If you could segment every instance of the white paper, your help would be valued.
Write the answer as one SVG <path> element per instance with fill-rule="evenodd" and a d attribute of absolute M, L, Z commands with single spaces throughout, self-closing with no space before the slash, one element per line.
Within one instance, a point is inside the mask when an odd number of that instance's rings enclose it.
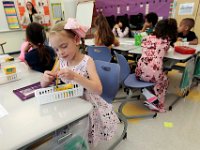
<path fill-rule="evenodd" d="M 8 113 L 4 107 L 0 104 L 0 118 L 4 117 L 4 116 L 8 115 Z"/>
<path fill-rule="evenodd" d="M 194 3 L 183 3 L 185 4 L 180 4 L 179 9 L 179 13 L 177 14 L 182 15 L 192 15 L 194 10 Z"/>

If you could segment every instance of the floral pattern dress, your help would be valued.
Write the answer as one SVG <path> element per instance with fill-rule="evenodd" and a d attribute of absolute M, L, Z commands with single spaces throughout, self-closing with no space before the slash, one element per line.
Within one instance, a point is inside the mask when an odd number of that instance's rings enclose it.
<path fill-rule="evenodd" d="M 163 58 L 168 50 L 170 46 L 170 42 L 166 39 L 159 39 L 155 37 L 157 36 L 151 35 L 149 36 L 143 40 L 142 45 L 142 55 L 137 64 L 137 66 L 135 72 L 136 77 L 140 80 L 151 82 L 155 83 L 154 89 L 154 93 L 157 97 L 158 98 L 160 107 L 164 107 L 164 105 L 165 97 L 168 85 L 169 84 L 168 79 L 166 74 L 163 70 Z"/>
<path fill-rule="evenodd" d="M 109 140 L 113 137 L 116 132 L 117 128 L 117 125 L 119 122 L 118 118 L 115 112 L 114 112 L 112 104 L 109 104 L 102 98 L 100 96 L 86 90 L 85 89 L 83 98 L 87 101 L 89 101 L 93 106 L 93 110 L 89 115 L 90 120 L 88 137 L 88 141 L 90 145 L 90 147 L 95 147 L 100 140 Z M 69 67 L 67 62 L 61 59 L 60 60 L 60 69 L 64 69 L 67 68 L 85 77 L 85 78 L 89 78 L 89 76 L 87 72 L 87 64 L 88 60 L 93 58 L 86 55 L 85 55 L 81 62 L 77 65 L 72 67 Z M 70 81 L 63 78 L 62 81 L 66 83 L 75 83 L 74 81 Z"/>

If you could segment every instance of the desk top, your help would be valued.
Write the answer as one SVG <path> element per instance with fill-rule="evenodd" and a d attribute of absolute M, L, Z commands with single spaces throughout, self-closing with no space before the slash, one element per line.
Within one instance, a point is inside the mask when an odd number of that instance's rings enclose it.
<path fill-rule="evenodd" d="M 165 56 L 165 58 L 173 59 L 174 60 L 183 61 L 188 59 L 193 56 L 195 55 L 193 54 L 189 54 L 187 55 L 178 53 L 173 50 L 175 49 L 171 47 L 168 51 Z M 140 47 L 129 51 L 129 53 L 136 54 L 141 54 L 142 52 L 142 48 Z M 197 53 L 200 52 L 200 45 L 189 45 L 190 47 L 195 48 L 197 49 Z"/>
<path fill-rule="evenodd" d="M 36 140 L 59 128 L 72 122 L 88 114 L 92 109 L 92 105 L 86 101 L 79 98 L 62 100 L 57 102 L 44 105 L 39 105 L 36 100 L 36 97 L 26 101 L 21 101 L 11 90 L 19 88 L 33 83 L 38 82 L 42 74 L 34 71 L 29 70 L 23 74 L 23 78 L 15 82 L 7 83 L 9 84 L 0 85 L 0 104 L 8 111 L 8 115 L 0 119 L 0 145 L 1 149 L 15 149 L 19 148 Z"/>
<path fill-rule="evenodd" d="M 138 48 L 138 46 L 135 46 L 134 43 L 134 39 L 132 38 L 118 38 L 118 39 L 120 43 L 120 45 L 118 46 L 113 46 L 112 49 L 113 49 L 121 51 L 126 51 L 126 52 L 132 49 Z M 86 39 L 85 41 L 85 45 L 91 46 L 94 45 L 94 39 Z"/>

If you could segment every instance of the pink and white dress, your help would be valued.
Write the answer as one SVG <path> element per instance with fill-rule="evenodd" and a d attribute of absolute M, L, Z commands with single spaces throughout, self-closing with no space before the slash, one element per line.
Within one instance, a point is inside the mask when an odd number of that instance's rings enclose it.
<path fill-rule="evenodd" d="M 99 140 L 110 140 L 114 135 L 117 129 L 117 125 L 119 122 L 118 118 L 115 112 L 114 112 L 112 104 L 108 104 L 103 98 L 98 95 L 93 93 L 86 90 L 85 89 L 83 98 L 87 101 L 89 101 L 93 106 L 93 110 L 89 115 L 90 120 L 88 138 L 89 144 L 96 146 Z M 93 58 L 86 55 L 85 55 L 81 62 L 77 65 L 72 67 L 67 65 L 69 64 L 64 60 L 60 59 L 60 69 L 64 69 L 67 68 L 85 77 L 85 78 L 89 78 L 89 76 L 87 70 L 87 66 L 88 60 Z M 66 83 L 75 83 L 74 81 L 70 81 L 62 78 L 61 80 Z"/>

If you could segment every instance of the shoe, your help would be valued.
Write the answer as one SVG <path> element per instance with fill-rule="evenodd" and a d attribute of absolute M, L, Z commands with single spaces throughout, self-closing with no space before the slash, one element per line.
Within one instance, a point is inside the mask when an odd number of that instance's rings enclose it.
<path fill-rule="evenodd" d="M 159 112 L 159 106 L 158 108 L 157 104 L 148 102 L 149 101 L 144 101 L 144 105 L 148 107 L 150 110 L 157 111 Z M 158 101 L 158 100 L 157 99 L 157 101 Z"/>

